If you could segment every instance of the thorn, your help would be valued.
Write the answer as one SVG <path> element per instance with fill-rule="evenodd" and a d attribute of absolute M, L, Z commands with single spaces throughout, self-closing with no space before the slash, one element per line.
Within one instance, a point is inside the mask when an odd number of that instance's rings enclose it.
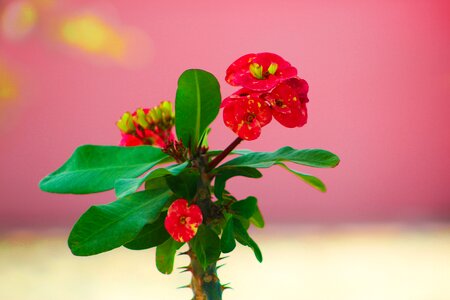
<path fill-rule="evenodd" d="M 192 272 L 192 269 L 186 269 L 181 271 L 180 270 L 180 275 L 181 273 Z"/>
<path fill-rule="evenodd" d="M 222 264 L 218 266 L 217 265 L 216 270 L 217 270 L 226 265 L 227 264 Z"/>
<path fill-rule="evenodd" d="M 187 269 L 191 268 L 191 265 L 186 266 L 179 267 L 176 269 Z"/>
<path fill-rule="evenodd" d="M 189 250 L 185 252 L 181 252 L 177 254 L 178 256 L 185 255 L 189 255 L 190 257 L 190 252 L 191 254 L 190 250 Z"/>
<path fill-rule="evenodd" d="M 226 284 L 221 285 L 221 290 L 223 291 L 227 289 L 234 289 L 232 287 L 228 286 L 230 283 L 226 283 Z"/>
<path fill-rule="evenodd" d="M 181 273 L 190 272 L 194 271 L 193 270 L 191 265 L 186 266 L 179 267 L 176 269 L 183 270 L 179 272 Z"/>
<path fill-rule="evenodd" d="M 223 256 L 225 257 L 221 257 L 216 261 L 218 261 L 225 259 L 230 257 L 228 256 Z"/>
<path fill-rule="evenodd" d="M 188 288 L 192 288 L 191 284 L 189 284 L 187 285 L 178 287 L 177 289 Z"/>

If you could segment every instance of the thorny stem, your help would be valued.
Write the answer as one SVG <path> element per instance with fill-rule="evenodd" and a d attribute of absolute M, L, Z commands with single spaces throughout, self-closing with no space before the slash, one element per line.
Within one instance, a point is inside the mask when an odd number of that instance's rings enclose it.
<path fill-rule="evenodd" d="M 192 273 L 192 277 L 191 281 L 190 286 L 193 292 L 193 300 L 222 300 L 222 293 L 224 289 L 221 285 L 217 273 L 216 263 L 210 265 L 204 270 L 194 253 L 191 251 L 187 251 L 191 259 L 191 263 L 188 268 Z"/>
<path fill-rule="evenodd" d="M 216 271 L 216 263 L 211 264 L 204 269 L 191 249 L 187 252 L 191 259 L 191 263 L 188 269 L 192 272 L 192 278 L 190 286 L 193 292 L 194 296 L 193 300 L 221 300 L 223 288 L 222 287 Z M 204 223 L 207 224 L 220 216 L 220 212 L 215 204 L 211 200 L 211 194 L 210 190 L 211 184 L 211 179 L 208 173 L 209 168 L 207 155 L 200 150 L 193 162 L 194 166 L 199 169 L 200 177 L 197 184 L 197 192 L 193 200 L 201 209 L 203 215 Z"/>
<path fill-rule="evenodd" d="M 239 145 L 242 140 L 240 137 L 238 137 L 222 152 L 211 161 L 208 166 L 208 171 L 209 171 L 215 168 L 231 151 L 235 149 L 237 145 Z"/>
<path fill-rule="evenodd" d="M 203 215 L 204 223 L 207 224 L 215 220 L 220 217 L 221 213 L 217 206 L 212 202 L 210 189 L 212 177 L 208 173 L 213 169 L 243 140 L 238 137 L 221 153 L 210 162 L 208 164 L 208 157 L 206 151 L 200 148 L 193 160 L 193 166 L 198 169 L 200 176 L 197 186 L 197 192 L 193 200 L 200 208 Z M 188 268 L 192 273 L 192 279 L 189 287 L 192 289 L 194 296 L 193 300 L 221 300 L 224 287 L 220 283 L 217 273 L 216 263 L 211 264 L 204 270 L 193 251 L 190 249 L 188 253 L 191 259 L 191 263 Z"/>

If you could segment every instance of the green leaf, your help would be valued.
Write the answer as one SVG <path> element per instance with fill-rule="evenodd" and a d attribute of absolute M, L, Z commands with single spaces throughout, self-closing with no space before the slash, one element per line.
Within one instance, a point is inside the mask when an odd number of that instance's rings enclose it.
<path fill-rule="evenodd" d="M 80 218 L 74 226 L 70 234 L 68 242 L 69 247 L 74 255 L 81 256 L 86 256 L 93 255 L 108 251 L 121 246 L 133 240 L 145 225 L 156 220 L 162 208 L 170 196 L 170 192 L 166 189 L 158 189 L 160 190 L 142 191 L 117 200 L 109 204 L 93 206 L 86 211 Z"/>
<path fill-rule="evenodd" d="M 244 166 L 256 168 L 267 168 L 279 162 L 287 161 L 302 165 L 313 167 L 322 168 L 334 167 L 338 165 L 340 161 L 336 155 L 328 151 L 320 149 L 305 149 L 299 150 L 288 147 L 283 147 L 274 152 L 254 152 L 233 159 L 223 164 L 220 168 L 227 166 Z"/>
<path fill-rule="evenodd" d="M 164 224 L 165 219 L 168 213 L 164 212 L 165 213 L 161 213 L 157 220 L 154 223 L 146 224 L 136 237 L 130 242 L 124 244 L 125 247 L 132 250 L 141 250 L 151 248 L 159 245 L 165 242 L 170 236 L 166 230 Z"/>
<path fill-rule="evenodd" d="M 251 218 L 253 216 L 257 209 L 257 200 L 255 197 L 251 196 L 247 198 L 233 203 L 231 206 L 232 213 L 243 217 L 247 219 Z"/>
<path fill-rule="evenodd" d="M 291 169 L 284 164 L 282 163 L 277 163 L 277 165 L 281 166 L 281 167 L 295 175 L 311 186 L 322 192 L 326 192 L 326 187 L 324 183 L 318 178 L 314 176 L 296 171 Z"/>
<path fill-rule="evenodd" d="M 265 224 L 265 222 L 262 215 L 260 210 L 258 206 L 257 205 L 256 210 L 252 216 L 249 220 L 252 224 L 259 228 L 264 228 Z"/>
<path fill-rule="evenodd" d="M 84 194 L 100 192 L 112 189 L 116 180 L 120 178 L 131 178 L 139 176 L 166 158 L 168 156 L 160 150 L 162 149 L 147 146 L 128 147 L 85 145 L 77 148 L 67 162 L 60 168 L 43 179 L 40 183 L 41 190 L 54 193 L 63 193 Z"/>
<path fill-rule="evenodd" d="M 255 255 L 255 256 L 259 262 L 262 262 L 263 258 L 262 259 L 262 254 L 258 246 L 249 235 L 246 230 L 238 219 L 234 218 L 233 219 L 233 224 L 235 236 L 237 241 L 240 243 L 245 246 L 249 246 L 253 251 Z"/>
<path fill-rule="evenodd" d="M 201 225 L 198 229 L 196 236 L 192 240 L 191 246 L 199 261 L 205 270 L 208 265 L 216 262 L 220 256 L 221 250 L 221 245 L 220 240 L 218 236 L 215 232 L 205 225 Z"/>
<path fill-rule="evenodd" d="M 233 177 L 238 176 L 242 176 L 250 178 L 259 178 L 263 176 L 257 169 L 249 167 L 237 167 L 231 166 L 229 167 L 224 167 L 216 169 L 214 173 L 215 174 L 214 193 L 216 197 L 220 200 L 222 200 L 224 190 L 225 190 L 226 181 Z"/>
<path fill-rule="evenodd" d="M 200 139 L 200 146 L 203 147 L 208 148 L 209 146 L 208 137 L 211 131 L 211 128 L 207 128 L 204 132 Z"/>
<path fill-rule="evenodd" d="M 232 251 L 233 251 L 236 246 L 236 244 L 234 234 L 233 220 L 231 217 L 227 222 L 224 228 L 221 238 L 221 251 L 224 253 L 228 253 Z"/>
<path fill-rule="evenodd" d="M 166 179 L 168 185 L 173 192 L 178 196 L 185 199 L 190 200 L 194 197 L 197 191 L 198 180 L 200 176 L 197 170 L 193 169 L 186 169 L 185 171 L 176 176 L 168 176 Z"/>
<path fill-rule="evenodd" d="M 232 151 L 231 150 L 230 154 L 239 155 L 243 155 L 251 153 L 255 153 L 251 150 L 245 149 L 236 149 Z M 209 156 L 212 157 L 216 156 L 223 152 L 223 150 L 209 150 L 208 153 Z"/>
<path fill-rule="evenodd" d="M 174 264 L 175 254 L 178 249 L 184 244 L 176 241 L 171 238 L 170 237 L 167 241 L 162 244 L 157 246 L 156 251 L 156 264 L 157 268 L 160 272 L 164 274 L 168 274 L 172 273 Z"/>
<path fill-rule="evenodd" d="M 120 179 L 116 180 L 115 185 L 115 189 L 116 197 L 120 198 L 130 194 L 136 192 L 141 185 L 145 182 L 169 175 L 177 175 L 181 173 L 187 166 L 188 162 L 180 164 L 172 165 L 166 168 L 161 168 L 152 170 L 146 174 L 142 177 L 138 178 L 132 178 Z"/>
<path fill-rule="evenodd" d="M 165 188 L 169 189 L 165 177 L 159 177 L 145 182 L 145 189 L 147 190 L 151 190 L 161 188 Z"/>
<path fill-rule="evenodd" d="M 219 112 L 221 102 L 220 87 L 218 81 L 211 73 L 197 69 L 191 69 L 185 71 L 180 77 L 178 81 L 178 86 L 176 94 L 175 111 L 176 116 L 175 121 L 177 137 L 182 140 L 184 145 L 194 151 L 198 144 L 201 137 L 206 129 L 217 116 Z"/>

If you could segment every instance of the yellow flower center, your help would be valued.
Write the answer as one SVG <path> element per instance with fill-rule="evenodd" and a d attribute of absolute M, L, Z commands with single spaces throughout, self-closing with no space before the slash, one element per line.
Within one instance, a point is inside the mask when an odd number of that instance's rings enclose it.
<path fill-rule="evenodd" d="M 249 67 L 250 72 L 254 78 L 261 80 L 266 79 L 271 75 L 274 75 L 276 72 L 278 68 L 278 64 L 272 62 L 267 70 L 268 71 L 264 71 L 263 66 L 262 66 L 257 63 L 251 63 Z"/>

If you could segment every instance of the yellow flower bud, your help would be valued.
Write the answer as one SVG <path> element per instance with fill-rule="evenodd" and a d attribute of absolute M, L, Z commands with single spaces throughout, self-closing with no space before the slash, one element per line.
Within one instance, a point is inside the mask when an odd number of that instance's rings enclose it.
<path fill-rule="evenodd" d="M 135 131 L 135 127 L 133 122 L 131 114 L 129 112 L 125 112 L 122 117 L 117 123 L 117 125 L 121 132 L 126 133 L 126 134 L 131 133 Z"/>
<path fill-rule="evenodd" d="M 146 115 L 143 109 L 141 108 L 140 108 L 136 110 L 136 119 L 138 124 L 142 127 L 146 129 L 149 127 L 149 124 L 146 119 Z"/>

